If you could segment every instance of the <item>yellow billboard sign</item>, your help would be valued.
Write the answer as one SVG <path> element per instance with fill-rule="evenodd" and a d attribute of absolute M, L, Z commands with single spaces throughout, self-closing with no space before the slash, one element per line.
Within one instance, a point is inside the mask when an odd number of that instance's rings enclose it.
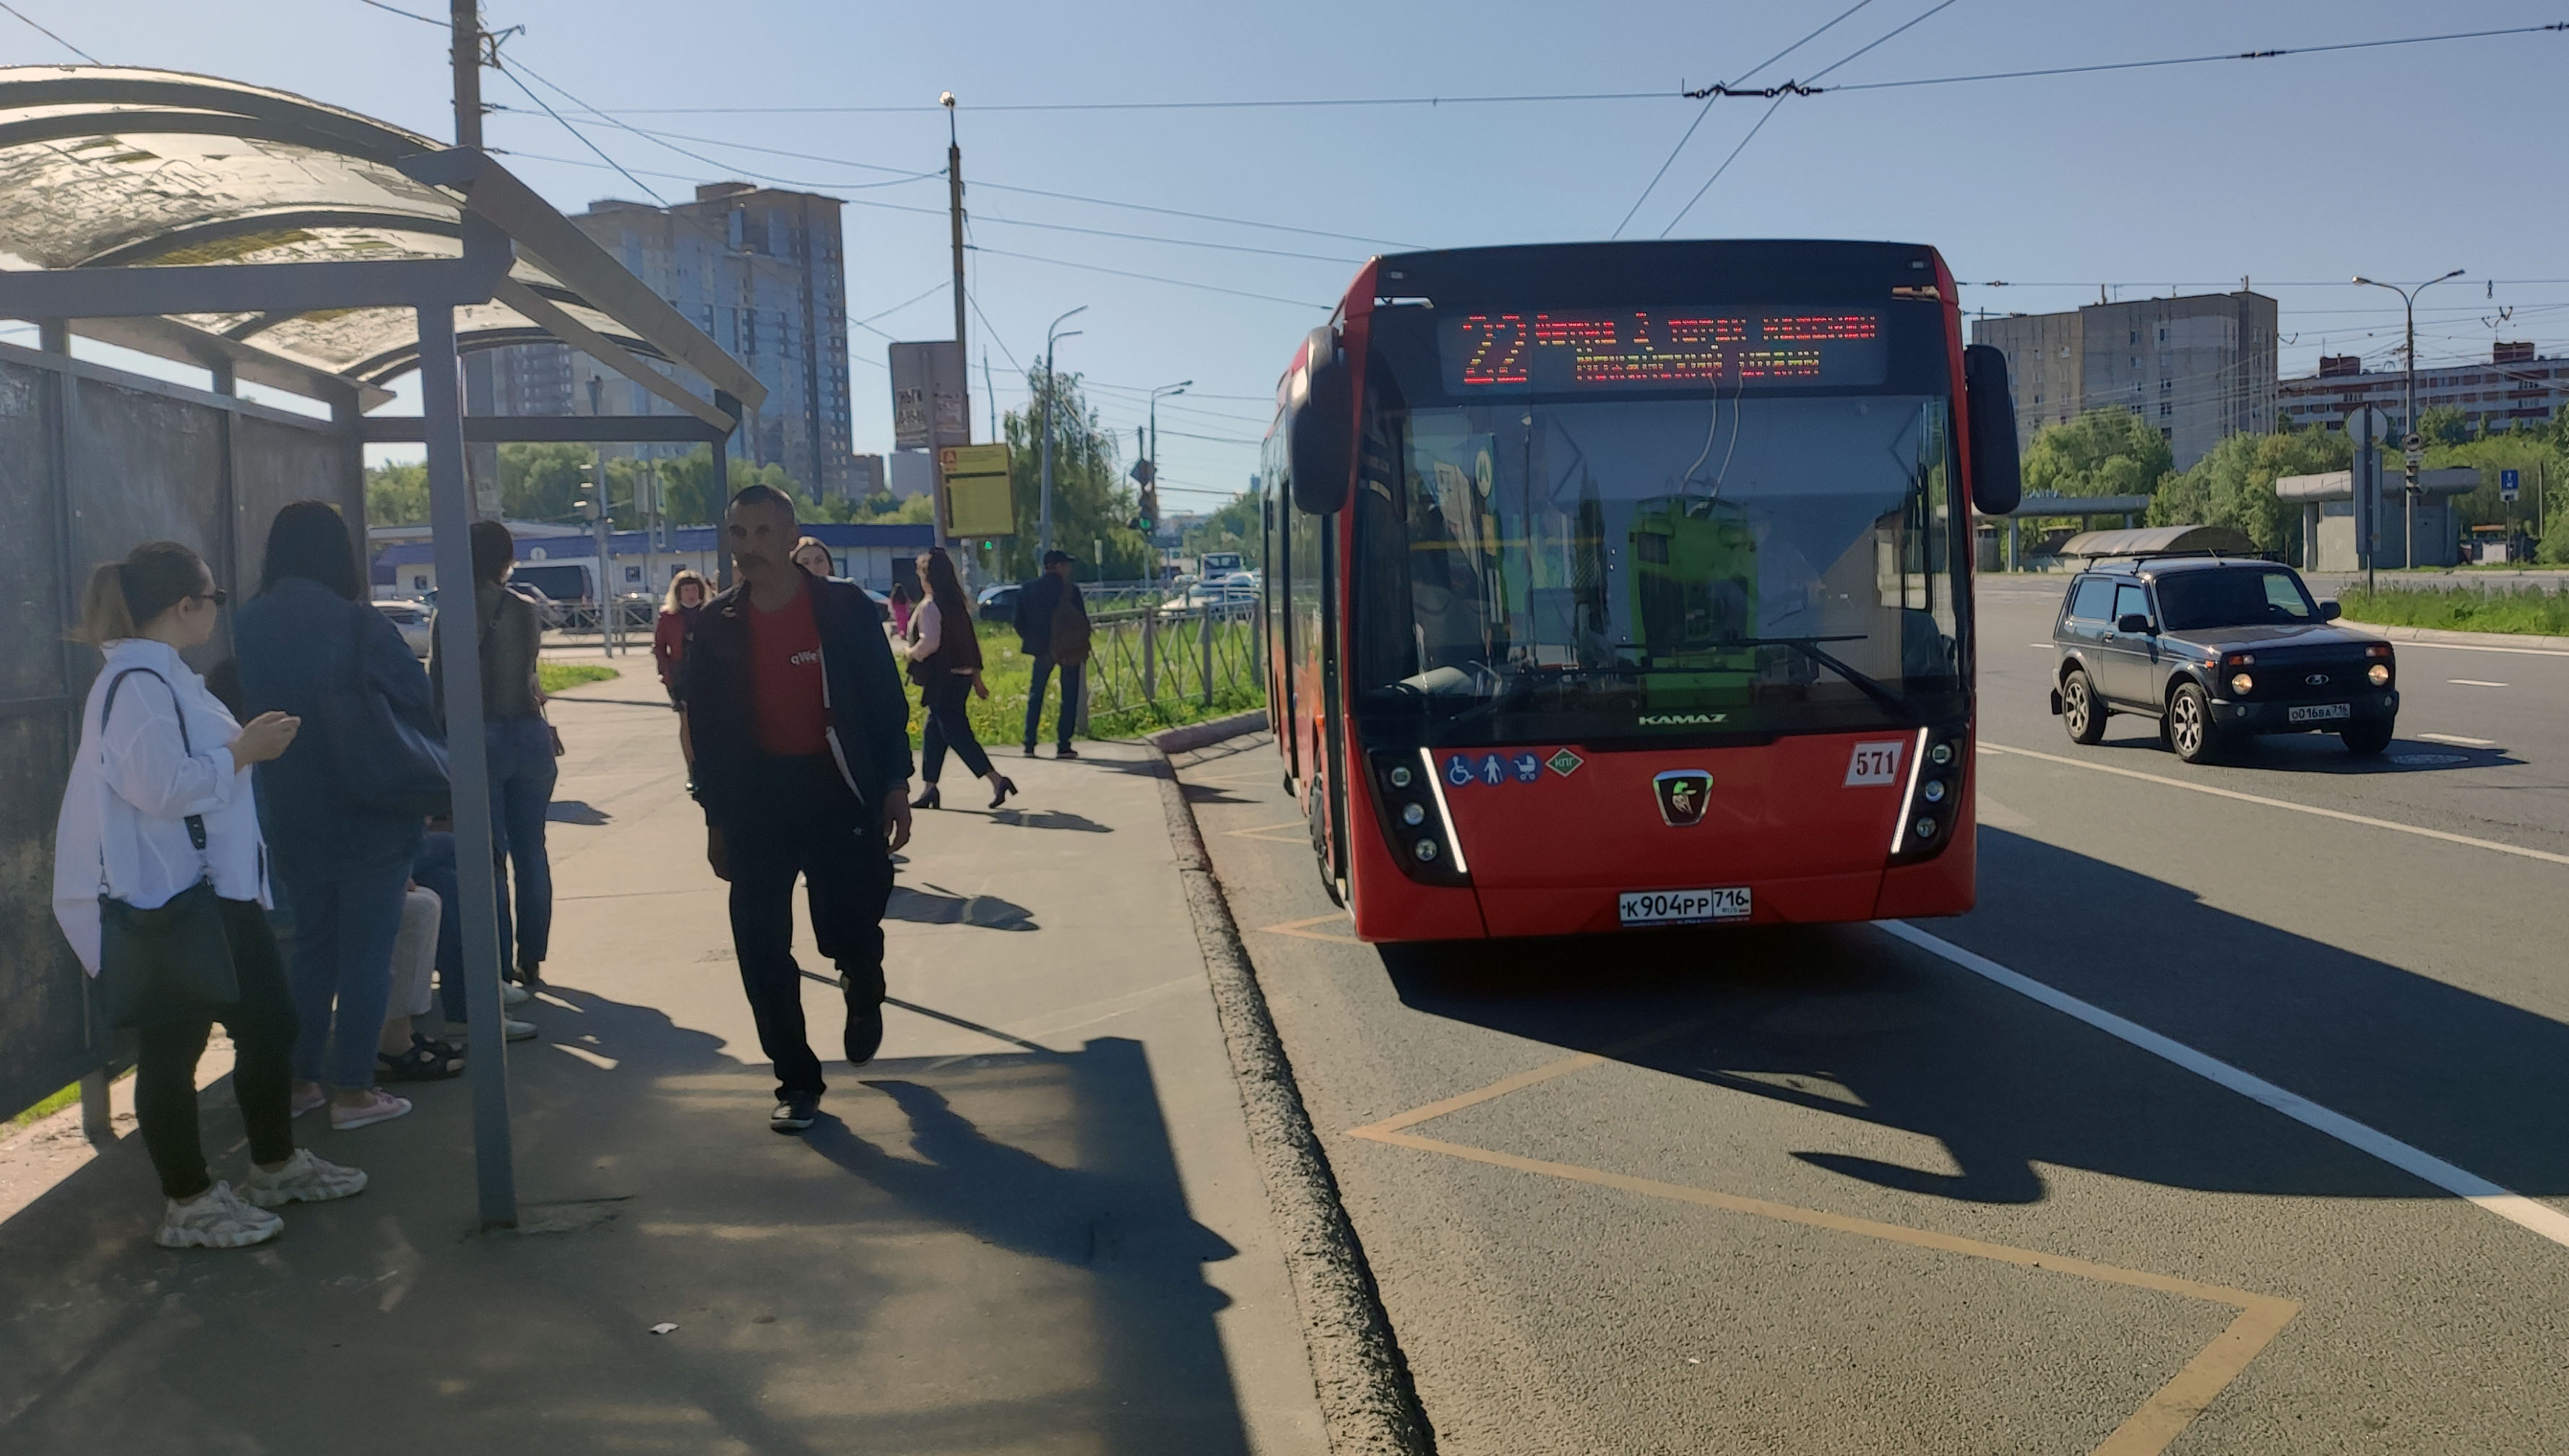
<path fill-rule="evenodd" d="M 947 534 L 956 539 L 986 539 L 1013 536 L 1015 521 L 1009 447 L 1004 444 L 941 447 L 937 452 Z"/>

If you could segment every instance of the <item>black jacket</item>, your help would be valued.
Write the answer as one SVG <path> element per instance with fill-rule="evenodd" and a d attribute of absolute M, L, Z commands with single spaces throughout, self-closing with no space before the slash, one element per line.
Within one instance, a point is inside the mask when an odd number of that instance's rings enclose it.
<path fill-rule="evenodd" d="M 834 578 L 807 578 L 821 647 L 830 748 L 843 776 L 862 805 L 877 809 L 892 791 L 906 786 L 914 768 L 908 729 L 910 705 L 876 608 L 860 585 Z M 712 827 L 726 827 L 743 817 L 758 748 L 747 586 L 745 582 L 715 596 L 694 616 L 673 686 L 686 713 L 693 747 L 696 797 Z"/>
<path fill-rule="evenodd" d="M 1061 599 L 1064 581 L 1048 570 L 1021 585 L 1015 604 L 1014 625 L 1020 638 L 1022 651 L 1029 656 L 1050 655 L 1053 617 Z"/>

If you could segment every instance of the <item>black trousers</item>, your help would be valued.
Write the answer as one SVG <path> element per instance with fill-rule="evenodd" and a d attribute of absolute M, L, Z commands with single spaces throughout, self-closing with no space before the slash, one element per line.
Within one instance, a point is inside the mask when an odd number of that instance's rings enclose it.
<path fill-rule="evenodd" d="M 220 904 L 242 999 L 218 1017 L 235 1045 L 234 1091 L 254 1163 L 277 1163 L 293 1156 L 290 1122 L 290 1054 L 299 1026 L 279 953 L 264 910 L 255 903 L 224 900 Z M 211 1183 L 201 1143 L 194 1073 L 213 1024 L 206 1020 L 155 1020 L 147 1016 L 137 1029 L 136 1110 L 141 1134 L 168 1198 L 184 1201 L 204 1192 Z"/>
<path fill-rule="evenodd" d="M 939 780 L 948 748 L 976 778 L 985 778 L 992 772 L 990 763 L 965 714 L 973 679 L 968 675 L 949 672 L 922 688 L 926 717 L 921 737 L 921 781 L 932 786 Z"/>
<path fill-rule="evenodd" d="M 793 955 L 792 892 L 798 875 L 805 881 L 818 947 L 841 973 L 841 986 L 851 1016 L 878 1008 L 886 992 L 882 921 L 894 884 L 894 869 L 881 826 L 848 789 L 828 754 L 804 758 L 763 757 L 754 769 L 751 815 L 724 828 L 723 843 L 730 879 L 729 905 L 736 958 L 764 1051 L 776 1068 L 779 1100 L 801 1094 L 818 1095 L 826 1090 L 819 1059 L 809 1045 L 802 996 L 802 972 Z"/>

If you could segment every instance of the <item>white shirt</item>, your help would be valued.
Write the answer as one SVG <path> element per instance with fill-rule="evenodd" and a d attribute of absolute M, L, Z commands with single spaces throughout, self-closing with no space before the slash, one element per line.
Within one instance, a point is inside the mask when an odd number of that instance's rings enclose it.
<path fill-rule="evenodd" d="M 236 720 L 171 646 L 146 637 L 106 643 L 106 660 L 86 702 L 80 747 L 72 766 L 57 827 L 54 897 L 55 915 L 84 967 L 94 976 L 99 968 L 100 929 L 98 897 L 103 893 L 142 909 L 157 908 L 206 878 L 221 898 L 270 905 L 265 852 L 249 773 L 235 762 L 228 746 L 241 732 Z M 149 669 L 127 678 L 116 697 L 114 723 L 102 726 L 98 715 L 112 683 L 130 668 Z M 202 854 L 194 848 L 184 820 L 201 815 L 208 841 Z M 183 712 L 192 756 L 182 745 L 179 714 Z"/>
<path fill-rule="evenodd" d="M 924 662 L 937 650 L 941 642 L 941 613 L 933 596 L 918 603 L 914 610 L 912 626 L 917 638 L 908 651 L 911 661 Z M 974 669 L 968 666 L 955 666 L 950 671 L 959 674 L 970 674 Z"/>

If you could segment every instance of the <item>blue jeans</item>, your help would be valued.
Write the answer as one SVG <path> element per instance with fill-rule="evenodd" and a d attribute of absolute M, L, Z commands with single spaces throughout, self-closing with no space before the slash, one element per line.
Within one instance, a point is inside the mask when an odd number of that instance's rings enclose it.
<path fill-rule="evenodd" d="M 441 912 L 435 962 L 445 1018 L 460 1025 L 468 1020 L 468 1004 L 461 956 L 462 914 L 454 833 L 435 830 L 429 834 L 413 866 L 411 879 L 440 897 Z"/>
<path fill-rule="evenodd" d="M 558 775 L 550 728 L 540 714 L 486 721 L 486 747 L 490 780 L 495 873 L 499 878 L 499 934 L 504 956 L 512 942 L 513 920 L 509 880 L 514 880 L 516 965 L 523 969 L 539 966 L 548 956 L 552 905 L 552 886 L 546 842 L 547 813 Z"/>
<path fill-rule="evenodd" d="M 1047 682 L 1057 665 L 1060 673 L 1060 701 L 1056 727 L 1056 748 L 1067 748 L 1077 724 L 1084 679 L 1084 662 L 1058 664 L 1049 653 L 1033 655 L 1022 745 L 1029 750 L 1036 746 Z"/>
<path fill-rule="evenodd" d="M 296 877 L 285 885 L 293 925 L 290 982 L 299 1027 L 291 1066 L 297 1079 L 326 1083 L 344 1091 L 374 1086 L 378 1045 L 389 1006 L 392 952 L 397 938 L 412 864 L 406 860 L 329 876 Z"/>

